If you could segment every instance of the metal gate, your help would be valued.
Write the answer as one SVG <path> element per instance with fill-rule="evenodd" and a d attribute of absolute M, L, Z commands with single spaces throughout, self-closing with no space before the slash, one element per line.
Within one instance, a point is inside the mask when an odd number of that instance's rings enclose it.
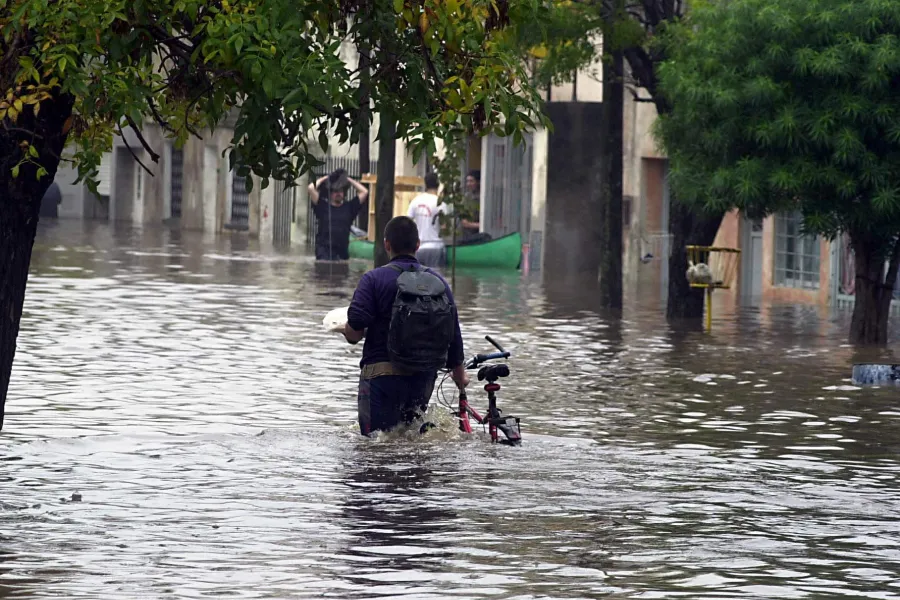
<path fill-rule="evenodd" d="M 526 136 L 524 145 L 516 146 L 511 138 L 491 135 L 487 138 L 487 157 L 486 172 L 482 174 L 482 184 L 484 188 L 484 210 L 485 218 L 481 229 L 495 238 L 519 231 L 526 242 L 531 228 L 532 181 L 532 166 L 533 146 L 531 134 Z"/>
<path fill-rule="evenodd" d="M 171 173 L 170 196 L 171 200 L 170 209 L 170 216 L 174 218 L 180 218 L 182 214 L 183 174 L 183 167 L 184 161 L 183 150 L 172 148 L 171 155 Z"/>
<path fill-rule="evenodd" d="M 230 224 L 231 228 L 243 230 L 249 229 L 249 194 L 246 188 L 246 182 L 244 177 L 237 175 L 237 168 L 232 173 L 232 188 L 231 219 Z"/>
<path fill-rule="evenodd" d="M 315 168 L 310 174 L 310 182 L 313 183 L 321 177 L 339 168 L 345 169 L 350 177 L 358 181 L 361 177 L 359 160 L 357 158 L 326 156 L 324 165 Z M 318 224 L 311 203 L 307 201 L 306 211 L 307 215 L 307 228 L 306 245 L 310 247 L 314 246 Z M 364 230 L 368 229 L 368 210 L 362 210 L 357 219 L 356 226 Z M 376 173 L 378 160 L 370 160 L 370 173 Z M 346 198 L 348 201 L 356 197 L 356 190 L 351 186 Z M 368 202 L 374 202 L 374 198 L 370 198 Z"/>
<path fill-rule="evenodd" d="M 292 217 L 293 216 L 296 187 L 287 187 L 284 181 L 276 180 L 274 188 L 273 234 L 273 241 L 276 246 L 290 245 Z"/>

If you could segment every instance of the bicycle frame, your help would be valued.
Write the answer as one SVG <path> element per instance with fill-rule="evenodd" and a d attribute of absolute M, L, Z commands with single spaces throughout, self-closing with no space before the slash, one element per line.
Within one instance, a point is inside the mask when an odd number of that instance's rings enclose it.
<path fill-rule="evenodd" d="M 492 372 L 488 369 L 483 369 L 479 374 L 479 380 L 486 378 L 487 382 L 484 388 L 488 396 L 488 413 L 484 416 L 470 406 L 465 390 L 459 390 L 458 416 L 460 431 L 471 435 L 472 431 L 470 416 L 479 424 L 488 426 L 490 436 L 493 443 L 505 443 L 511 445 L 519 445 L 521 441 L 520 421 L 519 417 L 509 416 L 503 417 L 497 405 L 496 393 L 502 388 L 496 381 L 501 375 Z M 500 354 L 478 355 L 467 363 L 467 369 L 475 368 L 480 364 L 496 358 L 505 358 L 510 355 L 488 336 L 487 340 L 500 350 Z M 505 439 L 500 438 L 499 432 L 504 433 Z M 508 368 L 504 371 L 508 375 Z"/>
<path fill-rule="evenodd" d="M 496 403 L 496 393 L 501 387 L 495 383 L 486 385 L 485 388 L 488 393 L 489 404 L 487 418 L 481 416 L 479 412 L 469 405 L 468 399 L 465 391 L 459 391 L 459 402 L 458 417 L 460 421 L 460 430 L 465 433 L 472 434 L 470 415 L 479 424 L 487 424 L 492 443 L 507 443 L 511 445 L 521 444 L 520 419 L 512 416 L 502 417 Z M 499 434 L 502 430 L 507 439 L 501 439 Z"/>

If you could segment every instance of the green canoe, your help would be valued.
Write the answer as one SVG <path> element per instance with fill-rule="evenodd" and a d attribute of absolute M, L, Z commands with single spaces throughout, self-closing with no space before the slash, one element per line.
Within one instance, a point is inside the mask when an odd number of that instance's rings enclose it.
<path fill-rule="evenodd" d="M 522 239 L 520 233 L 516 232 L 505 236 L 485 242 L 462 245 L 455 248 L 457 267 L 480 267 L 510 269 L 517 269 L 520 263 L 522 246 Z M 374 260 L 374 242 L 352 238 L 349 245 L 349 254 L 351 258 Z M 452 264 L 454 253 L 454 247 L 447 246 L 448 265 Z"/>

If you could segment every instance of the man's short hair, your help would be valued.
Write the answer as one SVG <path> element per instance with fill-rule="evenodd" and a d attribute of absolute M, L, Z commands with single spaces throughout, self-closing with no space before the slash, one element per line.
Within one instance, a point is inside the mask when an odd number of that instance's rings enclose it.
<path fill-rule="evenodd" d="M 411 255 L 415 255 L 419 241 L 419 234 L 415 221 L 406 216 L 397 216 L 390 220 L 385 227 L 384 237 L 390 244 L 392 252 L 396 255 L 404 254 Z"/>
<path fill-rule="evenodd" d="M 424 180 L 426 190 L 427 189 L 437 189 L 439 186 L 439 180 L 437 174 L 433 172 L 430 172 L 425 175 Z"/>

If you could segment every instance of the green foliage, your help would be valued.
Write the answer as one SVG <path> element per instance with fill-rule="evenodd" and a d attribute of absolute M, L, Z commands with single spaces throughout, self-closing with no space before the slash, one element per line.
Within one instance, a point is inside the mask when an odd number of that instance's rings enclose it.
<path fill-rule="evenodd" d="M 689 19 L 666 34 L 670 59 L 659 68 L 662 90 L 673 110 L 659 119 L 656 132 L 670 158 L 672 186 L 680 200 L 711 210 L 739 208 L 756 217 L 778 210 L 802 210 L 808 230 L 828 236 L 844 230 L 871 240 L 891 241 L 900 230 L 900 97 L 896 83 L 900 70 L 900 3 L 889 0 L 732 0 L 726 3 L 705 3 L 695 8 Z"/>
<path fill-rule="evenodd" d="M 490 0 L 372 0 L 361 4 L 350 0 L 79 0 L 0 0 L 0 121 L 16 127 L 25 111 L 29 119 L 40 118 L 41 102 L 51 96 L 68 95 L 74 98 L 73 115 L 65 124 L 81 177 L 92 178 L 114 134 L 129 126 L 139 130 L 146 117 L 157 122 L 180 147 L 191 134 L 201 136 L 231 116 L 236 119 L 231 159 L 246 174 L 291 181 L 316 162 L 310 147 L 318 136 L 325 146 L 325 131 L 333 131 L 341 141 L 356 141 L 361 126 L 360 105 L 363 100 L 374 102 L 374 111 L 388 111 L 398 119 L 398 136 L 412 138 L 423 148 L 433 147 L 433 140 L 460 123 L 470 131 L 505 130 L 514 133 L 540 122 L 538 96 L 528 84 L 522 65 L 503 43 L 503 28 L 537 14 L 538 0 L 516 0 L 499 6 Z M 360 73 L 338 55 L 343 41 L 362 40 L 375 56 L 369 99 L 360 98 Z"/>
<path fill-rule="evenodd" d="M 597 7 L 586 3 L 576 3 L 567 0 L 551 2 L 543 5 L 537 18 L 523 21 L 509 34 L 509 41 L 531 69 L 532 80 L 539 88 L 570 82 L 574 72 L 592 62 L 599 55 L 599 49 L 594 43 L 593 34 L 601 30 L 602 24 Z"/>
<path fill-rule="evenodd" d="M 664 10 L 656 5 L 661 0 L 595 0 L 588 2 L 574 2 L 570 0 L 551 0 L 540 7 L 537 18 L 522 21 L 508 32 L 508 40 L 515 50 L 530 67 L 532 80 L 539 88 L 570 82 L 575 72 L 588 66 L 601 57 L 602 39 L 606 39 L 610 49 L 619 50 L 648 45 L 651 39 L 644 23 L 651 23 L 647 18 L 647 5 L 651 6 L 655 15 L 662 15 Z"/>
<path fill-rule="evenodd" d="M 444 139 L 443 156 L 433 156 L 431 162 L 442 186 L 440 202 L 452 206 L 452 216 L 441 213 L 439 217 L 444 233 L 449 235 L 456 219 L 463 218 L 478 221 L 477 206 L 473 206 L 470 198 L 465 192 L 464 181 L 460 176 L 460 168 L 466 157 L 466 136 L 464 131 L 458 128 L 448 131 Z"/>

